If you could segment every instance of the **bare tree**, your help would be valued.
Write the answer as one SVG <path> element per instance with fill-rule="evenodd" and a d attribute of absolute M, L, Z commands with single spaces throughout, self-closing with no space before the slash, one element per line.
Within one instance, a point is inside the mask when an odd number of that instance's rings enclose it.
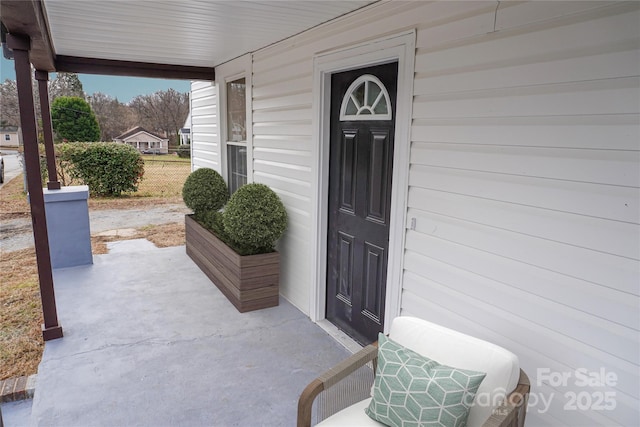
<path fill-rule="evenodd" d="M 20 126 L 19 108 L 18 101 L 16 81 L 7 79 L 0 85 L 0 124 L 3 126 Z"/>
<path fill-rule="evenodd" d="M 49 91 L 50 103 L 52 103 L 56 98 L 61 96 L 78 97 L 85 99 L 85 95 L 81 81 L 79 79 L 77 74 L 71 73 L 59 72 L 49 85 Z"/>
<path fill-rule="evenodd" d="M 0 126 L 20 126 L 19 104 L 17 90 L 17 85 L 15 80 L 6 79 L 0 86 Z M 39 124 L 41 123 L 41 113 L 39 103 L 39 99 L 38 84 L 35 78 L 34 70 L 32 68 L 32 86 L 36 117 Z"/>
<path fill-rule="evenodd" d="M 136 112 L 130 107 L 120 102 L 116 99 L 106 94 L 97 92 L 87 98 L 87 99 L 98 120 L 101 131 L 101 141 L 110 141 L 117 136 L 136 125 L 138 121 Z"/>
<path fill-rule="evenodd" d="M 140 120 L 141 125 L 150 131 L 162 134 L 169 138 L 171 144 L 177 144 L 178 138 L 178 131 L 183 125 L 188 114 L 189 106 L 189 99 L 187 93 L 181 93 L 173 89 L 165 91 L 159 91 L 149 95 L 141 95 L 134 98 L 129 104 L 136 112 Z"/>
<path fill-rule="evenodd" d="M 7 79 L 0 85 L 0 123 L 4 126 L 20 126 L 19 110 L 16 81 Z M 49 98 L 50 104 L 56 98 L 60 96 L 78 96 L 84 99 L 85 97 L 81 83 L 76 74 L 72 73 L 58 73 L 55 79 L 49 82 Z M 39 96 L 38 83 L 35 79 L 34 71 L 32 68 L 32 83 L 34 103 L 36 107 L 36 117 L 40 125 L 41 122 L 41 113 L 39 103 Z"/>
<path fill-rule="evenodd" d="M 4 126 L 20 126 L 19 110 L 16 81 L 7 79 L 0 85 L 0 123 Z M 81 83 L 76 74 L 72 73 L 58 73 L 55 79 L 49 83 L 49 88 L 50 104 L 56 98 L 60 96 L 78 96 L 84 99 L 85 95 Z M 32 68 L 32 82 L 34 102 L 36 109 L 36 115 L 39 124 L 41 119 L 41 112 L 39 106 L 39 100 L 38 83 L 35 79 L 34 71 Z"/>

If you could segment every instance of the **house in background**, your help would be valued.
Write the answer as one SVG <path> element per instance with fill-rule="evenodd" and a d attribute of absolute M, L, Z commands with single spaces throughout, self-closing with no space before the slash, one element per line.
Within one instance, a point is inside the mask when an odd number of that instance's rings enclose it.
<path fill-rule="evenodd" d="M 139 151 L 144 154 L 168 154 L 168 148 L 169 140 L 167 139 L 152 133 L 139 126 L 137 126 L 112 139 L 114 142 L 123 143 L 130 145 Z"/>
<path fill-rule="evenodd" d="M 22 145 L 22 138 L 20 128 L 15 126 L 10 126 L 6 127 L 0 127 L 0 146 L 6 148 L 16 148 Z"/>
<path fill-rule="evenodd" d="M 189 113 L 182 128 L 181 127 L 178 133 L 179 133 L 179 139 L 180 145 L 183 145 L 190 144 L 191 140 L 191 114 Z"/>

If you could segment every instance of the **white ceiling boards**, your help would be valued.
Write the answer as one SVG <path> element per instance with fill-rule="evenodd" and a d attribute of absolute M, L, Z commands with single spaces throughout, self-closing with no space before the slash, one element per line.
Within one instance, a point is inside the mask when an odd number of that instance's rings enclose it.
<path fill-rule="evenodd" d="M 179 0 L 159 1 L 137 0 L 133 1 L 97 0 L 44 0 L 43 4 L 55 54 L 67 56 L 176 65 L 213 67 L 245 53 L 254 51 L 371 3 L 373 1 L 217 1 Z"/>

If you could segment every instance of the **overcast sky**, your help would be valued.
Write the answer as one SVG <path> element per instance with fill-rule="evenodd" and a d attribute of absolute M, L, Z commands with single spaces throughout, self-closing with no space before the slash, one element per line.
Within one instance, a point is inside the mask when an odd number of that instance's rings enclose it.
<path fill-rule="evenodd" d="M 79 74 L 79 78 L 83 85 L 84 91 L 91 96 L 95 92 L 101 92 L 109 95 L 124 103 L 128 102 L 137 95 L 150 94 L 160 90 L 165 90 L 172 88 L 180 92 L 189 92 L 190 82 L 186 80 L 173 80 L 125 77 L 104 76 L 84 74 Z M 0 54 L 1 59 L 0 66 L 0 75 L 2 83 L 7 79 L 15 80 L 15 72 L 13 60 L 7 60 Z M 50 74 L 50 81 L 54 78 L 55 74 Z"/>

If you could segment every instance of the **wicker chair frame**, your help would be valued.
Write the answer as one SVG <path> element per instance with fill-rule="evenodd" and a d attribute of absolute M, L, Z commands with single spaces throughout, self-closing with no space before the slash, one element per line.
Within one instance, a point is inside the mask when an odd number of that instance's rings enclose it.
<path fill-rule="evenodd" d="M 313 403 L 317 396 L 323 391 L 328 389 L 368 363 L 372 362 L 374 372 L 376 371 L 378 350 L 376 342 L 365 347 L 361 350 L 333 367 L 312 381 L 303 391 L 298 402 L 297 427 L 310 427 L 311 423 Z M 518 384 L 503 403 L 493 411 L 492 415 L 484 422 L 483 427 L 523 427 L 525 420 L 530 383 L 529 379 L 525 372 L 521 370 Z"/>

